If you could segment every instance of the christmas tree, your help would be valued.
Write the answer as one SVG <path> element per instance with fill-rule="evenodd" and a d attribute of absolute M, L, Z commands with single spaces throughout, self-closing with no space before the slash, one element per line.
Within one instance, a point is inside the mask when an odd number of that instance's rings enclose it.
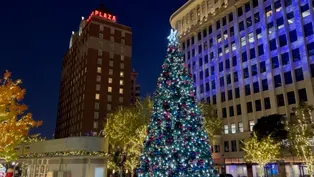
<path fill-rule="evenodd" d="M 138 170 L 138 176 L 143 177 L 216 177 L 217 175 L 212 158 L 208 137 L 203 127 L 203 119 L 199 109 L 196 104 L 192 78 L 188 71 L 184 62 L 183 57 L 179 50 L 179 45 L 177 35 L 177 31 L 171 30 L 171 34 L 168 38 L 169 42 L 165 61 L 162 67 L 162 72 L 158 80 L 157 87 L 155 94 L 153 113 L 147 131 L 147 138 L 146 138 L 143 152 L 140 158 L 140 166 Z"/>

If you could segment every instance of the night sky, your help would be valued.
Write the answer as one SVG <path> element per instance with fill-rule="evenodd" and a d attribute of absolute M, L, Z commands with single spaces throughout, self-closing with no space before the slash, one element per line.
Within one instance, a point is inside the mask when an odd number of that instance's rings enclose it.
<path fill-rule="evenodd" d="M 102 3 L 110 11 L 116 15 L 119 23 L 132 27 L 133 35 L 133 57 L 132 59 L 133 67 L 139 74 L 138 80 L 141 87 L 141 92 L 142 96 L 154 92 L 156 85 L 157 78 L 161 70 L 161 65 L 164 59 L 167 45 L 167 37 L 170 32 L 169 18 L 172 13 L 188 0 L 160 0 L 156 1 L 148 0 L 81 0 L 37 0 L 23 1 L 11 0 L 0 2 L 0 9 L 1 22 L 0 33 L 0 70 L 1 76 L 7 68 L 12 74 L 14 79 L 20 78 L 23 82 L 23 86 L 27 92 L 24 102 L 29 106 L 29 111 L 33 114 L 33 118 L 44 122 L 43 126 L 35 130 L 34 133 L 40 132 L 43 136 L 50 138 L 54 132 L 55 127 L 62 61 L 63 56 L 68 49 L 70 36 L 72 31 L 77 31 L 82 16 L 87 18 L 91 11 Z"/>

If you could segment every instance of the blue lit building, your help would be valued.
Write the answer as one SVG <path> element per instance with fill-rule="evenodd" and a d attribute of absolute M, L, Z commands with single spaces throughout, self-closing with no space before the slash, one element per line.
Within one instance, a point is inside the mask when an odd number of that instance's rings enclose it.
<path fill-rule="evenodd" d="M 314 37 L 313 33 L 314 27 L 314 0 L 193 0 L 189 0 L 170 17 L 171 26 L 179 31 L 181 48 L 184 53 L 185 60 L 194 79 L 198 101 L 206 101 L 217 106 L 219 116 L 223 118 L 224 133 L 213 146 L 214 155 L 219 163 L 243 163 L 243 154 L 240 141 L 249 137 L 253 127 L 259 117 L 277 113 L 290 115 L 292 108 L 303 100 L 314 106 Z"/>

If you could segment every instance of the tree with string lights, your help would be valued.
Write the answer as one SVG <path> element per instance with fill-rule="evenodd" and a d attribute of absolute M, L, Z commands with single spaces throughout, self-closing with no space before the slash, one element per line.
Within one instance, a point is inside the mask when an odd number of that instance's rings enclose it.
<path fill-rule="evenodd" d="M 294 108 L 293 107 L 294 116 L 291 116 L 287 122 L 286 123 L 286 128 L 288 132 L 288 146 L 292 151 L 292 153 L 296 155 L 300 160 L 304 161 L 305 165 L 306 165 L 308 170 L 308 174 L 312 177 L 313 176 L 314 168 L 313 170 L 314 157 L 312 149 L 312 146 L 309 140 L 314 138 L 314 133 L 313 131 L 314 127 L 314 123 L 312 117 L 312 112 L 314 111 L 314 107 L 305 103 L 301 102 L 298 107 Z"/>
<path fill-rule="evenodd" d="M 177 31 L 172 30 L 171 34 L 168 38 L 169 42 L 165 61 L 162 66 L 162 72 L 157 82 L 157 87 L 154 98 L 153 112 L 147 130 L 147 136 L 144 145 L 144 149 L 140 159 L 140 166 L 137 171 L 139 177 L 164 177 L 169 176 L 192 177 L 216 177 L 217 173 L 214 164 L 211 153 L 211 146 L 209 145 L 208 136 L 203 126 L 203 118 L 200 110 L 197 105 L 193 85 L 193 81 L 184 63 L 182 54 L 179 50 Z"/>
<path fill-rule="evenodd" d="M 26 92 L 25 89 L 20 88 L 21 80 L 13 81 L 11 78 L 11 72 L 6 71 L 4 75 L 3 79 L 0 80 L 0 131 L 2 134 L 0 140 L 0 158 L 8 162 L 17 159 L 16 153 L 15 149 L 17 145 L 24 142 L 28 139 L 29 129 L 40 126 L 42 122 L 38 121 L 33 121 L 31 113 L 25 113 L 28 108 L 22 101 Z"/>

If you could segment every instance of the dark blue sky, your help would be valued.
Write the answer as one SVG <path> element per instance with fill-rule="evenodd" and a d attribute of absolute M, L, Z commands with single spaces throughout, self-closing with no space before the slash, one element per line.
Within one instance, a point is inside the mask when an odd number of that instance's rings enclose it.
<path fill-rule="evenodd" d="M 70 35 L 72 31 L 77 31 L 82 15 L 86 18 L 93 9 L 103 2 L 107 9 L 111 11 L 117 16 L 118 22 L 132 27 L 133 35 L 133 66 L 139 73 L 139 82 L 141 85 L 141 94 L 145 96 L 145 94 L 154 92 L 157 78 L 160 72 L 165 53 L 167 42 L 166 38 L 170 32 L 169 18 L 172 13 L 188 0 L 161 0 L 157 1 L 145 0 L 78 0 L 31 0 L 27 1 L 17 0 L 6 1 L 0 2 L 0 13 L 1 19 L 0 36 L 0 70 L 1 74 L 7 69 L 12 73 L 14 79 L 20 78 L 23 82 L 23 87 L 28 91 L 24 101 L 28 106 L 35 120 L 44 120 L 44 125 L 35 132 L 41 132 L 43 136 L 51 137 L 54 131 L 55 127 L 61 70 L 61 64 L 63 56 L 68 48 Z"/>

